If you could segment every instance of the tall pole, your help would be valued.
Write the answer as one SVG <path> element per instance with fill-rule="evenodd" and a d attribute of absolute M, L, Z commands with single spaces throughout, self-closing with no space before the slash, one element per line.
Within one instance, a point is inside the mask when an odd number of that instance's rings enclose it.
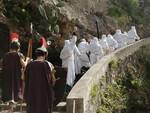
<path fill-rule="evenodd" d="M 97 34 L 98 40 L 100 37 L 99 30 L 98 21 L 96 19 L 96 24 Z"/>
<path fill-rule="evenodd" d="M 27 57 L 32 58 L 32 47 L 33 39 L 32 41 L 33 35 L 33 24 L 31 22 L 30 26 L 30 30 L 31 38 L 29 39 L 28 48 Z"/>

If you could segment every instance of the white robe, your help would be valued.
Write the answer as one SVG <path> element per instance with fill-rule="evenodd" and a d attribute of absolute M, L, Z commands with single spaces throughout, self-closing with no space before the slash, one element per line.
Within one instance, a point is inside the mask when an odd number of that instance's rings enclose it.
<path fill-rule="evenodd" d="M 76 45 L 77 37 L 78 36 L 73 35 L 70 40 L 71 43 L 74 49 L 74 64 L 75 70 L 75 74 L 80 74 L 81 70 L 81 64 L 79 59 L 80 53 Z"/>
<path fill-rule="evenodd" d="M 67 69 L 67 83 L 66 84 L 72 87 L 74 83 L 75 77 L 75 72 L 74 57 L 74 53 L 75 45 L 71 42 L 68 40 L 66 40 L 65 43 L 65 45 L 60 54 L 60 58 L 62 59 L 62 67 L 68 68 Z"/>
<path fill-rule="evenodd" d="M 107 41 L 106 37 L 107 39 L 106 35 L 102 35 L 102 39 L 99 40 L 99 44 L 100 44 L 103 50 L 105 56 L 107 54 L 109 50 L 109 46 L 107 42 Z"/>
<path fill-rule="evenodd" d="M 94 39 L 90 40 L 89 48 L 90 54 L 90 62 L 91 66 L 95 64 L 96 62 L 96 57 L 94 53 L 93 54 L 93 50 L 94 46 L 93 48 L 94 44 L 94 40 L 92 40 Z"/>
<path fill-rule="evenodd" d="M 97 62 L 104 54 L 103 50 L 100 44 L 99 43 L 97 38 L 95 37 L 91 42 L 89 49 L 90 47 L 90 59 L 91 65 L 94 65 L 96 62 L 97 64 Z"/>
<path fill-rule="evenodd" d="M 123 46 L 127 45 L 127 38 L 126 40 L 127 37 L 123 34 L 122 34 L 120 29 L 119 29 L 117 30 L 116 31 L 116 32 L 113 36 L 115 40 L 116 40 L 118 44 L 118 48 L 125 47 Z"/>
<path fill-rule="evenodd" d="M 128 32 L 128 44 L 134 43 L 136 40 L 140 40 L 140 38 L 137 33 L 135 26 L 132 26 L 130 30 Z"/>
<path fill-rule="evenodd" d="M 71 59 L 73 53 L 70 47 L 70 41 L 69 40 L 65 40 L 65 44 L 62 50 L 61 49 L 60 57 L 62 60 L 62 67 L 64 68 L 68 68 L 68 63 L 69 59 Z"/>
<path fill-rule="evenodd" d="M 109 34 L 106 39 L 107 39 L 107 42 L 109 46 L 109 52 L 111 52 L 118 48 L 118 44 L 116 40 L 112 37 L 113 36 Z"/>
<path fill-rule="evenodd" d="M 74 53 L 75 59 L 74 57 L 75 69 L 75 74 L 77 74 L 77 75 L 81 73 L 81 66 L 82 68 L 80 58 L 80 52 L 76 45 L 75 46 Z"/>
<path fill-rule="evenodd" d="M 86 67 L 90 67 L 90 61 L 88 56 L 87 53 L 89 53 L 89 44 L 85 41 L 87 40 L 80 42 L 78 46 L 78 48 L 81 54 L 80 58 L 81 66 L 81 67 L 85 66 Z"/>
<path fill-rule="evenodd" d="M 130 39 L 129 41 L 128 33 L 126 32 L 124 32 L 123 35 L 126 39 L 127 46 L 129 43 L 130 45 Z"/>

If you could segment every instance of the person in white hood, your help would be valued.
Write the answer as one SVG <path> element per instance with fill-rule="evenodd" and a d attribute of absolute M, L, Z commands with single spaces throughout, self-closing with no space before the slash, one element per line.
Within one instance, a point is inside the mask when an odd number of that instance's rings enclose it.
<path fill-rule="evenodd" d="M 130 44 L 129 43 L 129 41 L 128 38 L 129 40 L 128 34 L 125 30 L 123 34 L 123 35 L 126 40 L 126 45 Z"/>
<path fill-rule="evenodd" d="M 113 36 L 115 40 L 116 40 L 118 44 L 118 48 L 125 47 L 123 46 L 127 45 L 127 37 L 123 34 L 122 33 L 120 29 L 117 29 L 115 34 Z"/>
<path fill-rule="evenodd" d="M 94 37 L 93 40 L 92 39 L 89 47 L 90 51 L 90 59 L 91 65 L 94 65 L 104 54 L 103 50 L 101 46 L 98 41 L 98 38 L 96 37 Z"/>
<path fill-rule="evenodd" d="M 76 39 L 72 39 L 72 41 L 66 40 L 65 39 L 65 44 L 60 54 L 60 58 L 62 59 L 62 67 L 67 68 L 67 83 L 65 83 L 71 87 L 74 85 L 75 75 L 75 69 L 74 56 L 74 52 L 76 47 L 75 46 Z"/>
<path fill-rule="evenodd" d="M 109 51 L 109 47 L 107 42 L 107 38 L 105 34 L 103 34 L 101 39 L 99 40 L 99 44 L 100 44 L 103 50 L 105 56 Z"/>
<path fill-rule="evenodd" d="M 73 35 L 71 39 L 70 38 L 70 43 L 71 41 L 72 45 L 74 45 L 74 57 L 75 71 L 76 76 L 77 75 L 81 73 L 81 68 L 80 55 L 81 55 L 79 50 L 76 45 L 77 40 L 77 36 L 75 35 Z"/>
<path fill-rule="evenodd" d="M 118 48 L 118 44 L 116 40 L 115 40 L 111 34 L 108 34 L 107 38 L 107 42 L 109 46 L 109 52 L 111 52 Z"/>
<path fill-rule="evenodd" d="M 62 67 L 64 68 L 68 68 L 68 58 L 70 58 L 72 54 L 70 50 L 70 41 L 69 40 L 65 40 L 63 49 L 61 50 L 60 57 L 62 60 Z"/>
<path fill-rule="evenodd" d="M 89 46 L 88 42 L 84 39 L 83 38 L 79 44 L 78 43 L 78 48 L 81 54 L 80 58 L 81 66 L 82 67 L 90 67 L 90 61 L 88 56 L 89 50 Z"/>
<path fill-rule="evenodd" d="M 135 42 L 136 40 L 140 40 L 140 38 L 137 33 L 135 26 L 132 26 L 130 30 L 128 32 L 128 40 L 130 41 L 128 41 L 130 44 Z"/>

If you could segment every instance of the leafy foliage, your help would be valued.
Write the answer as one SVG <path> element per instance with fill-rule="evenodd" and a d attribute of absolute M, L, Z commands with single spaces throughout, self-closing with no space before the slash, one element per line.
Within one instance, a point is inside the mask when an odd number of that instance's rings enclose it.
<path fill-rule="evenodd" d="M 27 44 L 28 38 L 34 37 L 33 40 L 34 38 L 33 50 L 38 47 L 37 40 L 35 39 L 40 39 L 35 37 L 39 37 L 38 33 L 39 34 L 45 37 L 46 39 L 51 41 L 52 43 L 51 48 L 53 48 L 52 51 L 56 51 L 57 52 L 56 48 L 57 49 L 56 45 L 60 46 L 59 45 L 57 40 L 60 39 L 57 37 L 60 37 L 60 18 L 59 7 L 63 7 L 63 2 L 62 0 L 58 0 L 58 2 L 56 5 L 52 0 L 52 4 L 50 1 L 44 2 L 42 1 L 44 0 L 2 0 L 3 8 L 2 7 L 4 15 L 6 16 L 14 28 L 17 28 L 17 30 L 14 29 L 14 31 L 19 31 L 20 36 L 24 38 L 21 38 L 22 44 L 23 45 L 22 50 L 25 51 L 27 50 Z M 30 26 L 32 22 L 33 26 L 33 30 L 32 35 L 31 37 L 31 30 Z M 0 3 L 1 5 L 1 1 Z M 60 49 L 59 47 L 58 49 Z"/>
<path fill-rule="evenodd" d="M 109 62 L 109 67 L 112 69 L 116 69 L 118 67 L 118 63 L 117 60 L 113 60 Z"/>
<path fill-rule="evenodd" d="M 121 9 L 117 8 L 119 7 L 114 6 L 110 8 L 109 8 L 108 12 L 108 16 L 109 14 L 110 16 L 118 18 L 118 17 L 122 16 L 122 12 Z"/>
<path fill-rule="evenodd" d="M 40 0 L 33 1 L 29 0 L 22 0 L 24 1 L 16 0 L 3 0 L 3 2 L 5 10 L 3 10 L 4 14 L 16 25 L 17 25 L 23 29 L 25 29 L 25 32 L 30 30 L 30 23 L 32 22 L 34 26 L 34 30 L 39 32 L 40 34 L 49 35 L 45 32 L 51 32 L 49 33 L 56 32 L 56 29 L 58 29 L 58 16 L 59 12 L 58 7 L 64 6 L 62 5 L 58 5 L 62 3 L 60 2 L 55 5 L 49 4 L 45 4 Z"/>
<path fill-rule="evenodd" d="M 140 0 L 111 0 L 112 5 L 111 6 L 108 11 L 108 15 L 109 15 L 116 18 L 118 20 L 119 26 L 120 26 L 123 27 L 126 26 L 123 23 L 123 26 L 122 25 L 123 22 L 126 22 L 127 24 L 131 23 L 129 24 L 143 24 L 148 21 L 146 21 L 146 15 L 145 17 L 144 10 L 142 9 L 143 7 L 146 8 L 143 6 L 141 6 L 141 4 Z M 148 1 L 143 1 L 146 3 L 148 3 Z"/>
<path fill-rule="evenodd" d="M 5 7 L 4 14 L 14 22 L 22 24 L 25 23 L 25 24 L 29 21 L 31 21 L 31 17 L 29 11 L 28 12 L 27 7 L 30 3 L 30 2 L 29 0 L 25 0 L 22 2 L 23 1 L 18 1 L 10 0 L 12 1 L 7 0 L 3 0 L 4 5 Z"/>
<path fill-rule="evenodd" d="M 150 94 L 149 96 L 150 90 L 150 74 L 149 76 L 150 70 L 150 54 L 144 51 L 146 51 L 148 50 L 144 47 L 132 55 L 123 60 L 119 60 L 117 63 L 117 67 L 119 68 L 113 68 L 115 63 L 112 60 L 110 63 L 109 70 L 108 74 L 111 78 L 112 74 L 115 75 L 115 81 L 110 84 L 109 84 L 104 88 L 101 87 L 101 85 L 94 86 L 93 89 L 95 89 L 92 97 L 92 101 L 97 107 L 97 113 L 145 113 L 149 111 L 150 109 Z"/>
<path fill-rule="evenodd" d="M 110 113 L 114 112 L 117 113 L 117 111 L 119 111 L 125 108 L 126 107 L 125 104 L 125 96 L 122 92 L 122 87 L 118 86 L 120 85 L 114 84 L 110 84 L 112 85 L 108 85 L 105 89 L 101 89 L 103 88 L 95 85 L 96 86 L 93 86 L 91 94 L 92 98 L 92 103 L 96 105 L 94 106 L 97 106 L 97 113 Z"/>

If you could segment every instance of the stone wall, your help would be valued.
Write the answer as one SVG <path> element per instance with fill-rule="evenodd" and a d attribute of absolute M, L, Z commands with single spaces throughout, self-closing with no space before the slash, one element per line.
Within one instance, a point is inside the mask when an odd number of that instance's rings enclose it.
<path fill-rule="evenodd" d="M 90 94 L 92 86 L 98 83 L 100 79 L 101 79 L 105 78 L 106 70 L 107 72 L 109 62 L 116 59 L 123 59 L 128 56 L 132 54 L 136 51 L 142 46 L 146 45 L 148 48 L 150 45 L 150 38 L 146 38 L 148 39 L 144 39 L 120 49 L 108 55 L 103 57 L 98 63 L 91 67 L 89 71 L 83 76 L 73 88 L 67 98 L 67 113 L 95 113 L 95 111 L 94 106 L 91 105 L 90 98 Z M 105 81 L 104 79 L 104 83 L 106 83 Z"/>

